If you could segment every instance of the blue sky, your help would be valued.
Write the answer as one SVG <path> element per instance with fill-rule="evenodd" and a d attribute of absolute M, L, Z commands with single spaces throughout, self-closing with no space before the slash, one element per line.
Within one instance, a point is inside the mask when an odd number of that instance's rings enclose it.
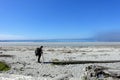
<path fill-rule="evenodd" d="M 95 36 L 99 34 L 115 32 L 119 32 L 120 30 L 120 0 L 0 0 L 0 39 L 49 39 L 72 38 L 90 38 Z"/>

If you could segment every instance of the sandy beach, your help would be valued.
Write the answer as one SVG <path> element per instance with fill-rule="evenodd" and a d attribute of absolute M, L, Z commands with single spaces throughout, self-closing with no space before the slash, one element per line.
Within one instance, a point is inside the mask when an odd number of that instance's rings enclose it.
<path fill-rule="evenodd" d="M 120 62 L 114 63 L 97 63 L 91 64 L 93 63 L 85 64 L 78 64 L 60 65 L 55 65 L 50 63 L 39 63 L 37 62 L 37 58 L 35 55 L 35 49 L 41 45 L 43 45 L 44 46 L 43 51 L 44 53 L 43 58 L 44 56 L 44 61 L 43 60 L 41 57 L 41 61 L 43 62 L 61 61 L 65 61 L 85 60 L 89 61 L 91 60 L 96 61 L 115 60 L 120 60 L 120 43 L 108 43 L 104 42 L 100 43 L 95 42 L 87 43 L 33 43 L 31 42 L 27 43 L 7 42 L 1 42 L 0 45 L 0 55 L 11 55 L 11 57 L 0 57 L 0 61 L 6 62 L 11 68 L 9 71 L 5 72 L 0 72 L 0 79 L 3 80 L 43 80 L 53 80 L 57 77 L 62 75 L 71 74 L 71 75 L 68 80 L 81 80 L 82 75 L 83 77 L 85 67 L 89 66 L 90 65 L 99 65 L 114 68 L 120 69 Z"/>

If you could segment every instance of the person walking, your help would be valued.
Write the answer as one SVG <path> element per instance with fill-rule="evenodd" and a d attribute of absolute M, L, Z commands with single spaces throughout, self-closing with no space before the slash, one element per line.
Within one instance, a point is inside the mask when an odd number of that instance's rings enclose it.
<path fill-rule="evenodd" d="M 43 49 L 42 51 L 43 46 L 40 46 L 40 48 L 37 48 L 35 51 L 36 56 L 38 56 L 38 63 L 41 63 L 40 59 L 43 54 Z"/>

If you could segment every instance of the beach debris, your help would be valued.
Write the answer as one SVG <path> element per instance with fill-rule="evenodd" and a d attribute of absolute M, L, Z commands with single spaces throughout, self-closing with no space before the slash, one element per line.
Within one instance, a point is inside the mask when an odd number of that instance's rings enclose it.
<path fill-rule="evenodd" d="M 0 57 L 14 57 L 14 55 L 10 55 L 4 54 L 0 54 Z"/>
<path fill-rule="evenodd" d="M 95 65 L 91 65 L 85 68 L 85 72 L 83 78 L 83 80 L 120 80 L 120 69 L 116 69 L 102 66 Z"/>
<path fill-rule="evenodd" d="M 50 74 L 43 74 L 42 77 L 48 77 L 52 78 L 55 77 Z"/>
<path fill-rule="evenodd" d="M 62 74 L 52 79 L 53 80 L 69 80 L 69 78 L 70 78 L 74 75 L 70 74 Z"/>

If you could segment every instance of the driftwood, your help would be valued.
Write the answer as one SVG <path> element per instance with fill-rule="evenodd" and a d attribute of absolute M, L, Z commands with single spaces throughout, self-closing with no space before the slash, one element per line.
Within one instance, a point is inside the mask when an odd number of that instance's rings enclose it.
<path fill-rule="evenodd" d="M 0 55 L 0 57 L 14 57 L 14 55 L 9 55 L 4 54 Z"/>
<path fill-rule="evenodd" d="M 103 80 L 120 80 L 120 69 L 115 69 L 107 67 L 101 66 L 92 65 L 87 67 L 86 67 L 84 76 L 84 80 L 100 80 L 98 79 Z"/>

